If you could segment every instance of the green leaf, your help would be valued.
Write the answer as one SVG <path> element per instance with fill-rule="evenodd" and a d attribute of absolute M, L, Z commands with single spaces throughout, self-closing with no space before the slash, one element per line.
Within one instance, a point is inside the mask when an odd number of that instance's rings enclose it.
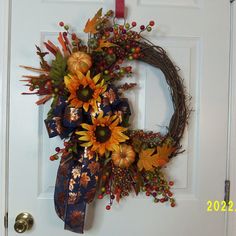
<path fill-rule="evenodd" d="M 129 127 L 129 121 L 130 115 L 124 115 L 122 121 L 121 125 L 124 127 Z"/>
<path fill-rule="evenodd" d="M 54 80 L 55 85 L 57 85 L 63 82 L 64 82 L 64 77 L 66 74 L 67 65 L 67 61 L 66 58 L 64 58 L 60 52 L 57 52 L 55 60 L 52 61 L 52 64 L 50 74 L 49 74 L 52 79 L 53 80 Z"/>
<path fill-rule="evenodd" d="M 72 151 L 75 153 L 77 153 L 77 145 L 73 145 L 75 146 L 72 146 Z"/>
<path fill-rule="evenodd" d="M 57 104 L 58 100 L 58 98 L 60 97 L 57 96 L 53 97 L 53 100 L 51 104 L 51 107 L 47 115 L 48 120 L 49 119 L 53 117 L 54 115 L 53 116 L 53 111 Z"/>
<path fill-rule="evenodd" d="M 110 158 L 107 158 L 104 163 L 104 165 L 106 165 L 112 160 L 111 156 Z"/>

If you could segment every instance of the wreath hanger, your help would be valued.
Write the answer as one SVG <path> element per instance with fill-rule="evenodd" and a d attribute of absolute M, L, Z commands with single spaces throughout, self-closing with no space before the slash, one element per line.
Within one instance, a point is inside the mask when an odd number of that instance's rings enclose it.
<path fill-rule="evenodd" d="M 115 9 L 115 14 L 116 18 L 124 18 L 125 6 L 124 0 L 116 0 Z"/>

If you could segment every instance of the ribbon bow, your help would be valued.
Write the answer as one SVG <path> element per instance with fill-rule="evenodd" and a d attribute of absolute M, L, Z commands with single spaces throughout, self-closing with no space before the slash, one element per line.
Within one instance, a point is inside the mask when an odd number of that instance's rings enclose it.
<path fill-rule="evenodd" d="M 89 203 L 94 199 L 96 193 L 96 189 L 100 167 L 97 154 L 90 151 L 89 149 L 78 146 L 75 150 L 65 152 L 62 156 L 57 175 L 54 197 L 55 209 L 57 214 L 65 223 L 65 229 L 78 233 L 83 233 L 84 229 L 86 206 Z M 73 139 L 73 133 L 85 119 L 88 122 L 91 118 L 88 113 L 84 112 L 80 109 L 69 106 L 67 102 L 62 97 L 58 97 L 50 112 L 49 118 L 45 120 L 46 127 L 50 138 L 59 135 L 62 139 L 70 137 L 70 140 Z M 111 88 L 110 89 L 104 98 L 100 108 L 104 111 L 105 114 L 117 114 L 119 117 L 121 122 L 125 121 L 130 115 L 130 108 L 127 100 L 123 99 L 118 99 L 117 92 Z"/>

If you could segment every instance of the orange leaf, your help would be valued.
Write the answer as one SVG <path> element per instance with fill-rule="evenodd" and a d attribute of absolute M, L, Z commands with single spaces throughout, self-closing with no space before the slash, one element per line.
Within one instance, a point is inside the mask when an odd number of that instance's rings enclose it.
<path fill-rule="evenodd" d="M 61 45 L 65 56 L 68 55 L 68 51 L 65 43 L 63 39 L 62 33 L 60 31 L 58 38 L 58 40 Z"/>
<path fill-rule="evenodd" d="M 37 105 L 41 105 L 46 103 L 47 101 L 51 99 L 52 95 L 46 95 L 46 96 L 36 102 Z"/>
<path fill-rule="evenodd" d="M 157 164 L 158 166 L 162 166 L 166 164 L 169 160 L 169 156 L 177 149 L 175 147 L 165 144 L 162 146 L 158 146 L 157 149 L 157 156 L 158 154 L 157 160 Z"/>
<path fill-rule="evenodd" d="M 58 47 L 56 47 L 49 39 L 48 42 L 44 42 L 44 44 L 49 51 L 56 56 L 57 52 L 60 51 Z"/>
<path fill-rule="evenodd" d="M 88 19 L 88 20 L 85 26 L 84 31 L 86 33 L 90 33 L 94 34 L 97 33 L 96 27 L 99 22 L 100 22 L 102 14 L 102 8 L 98 10 L 98 11 L 92 19 Z"/>
<path fill-rule="evenodd" d="M 158 154 L 153 154 L 155 151 L 154 147 L 153 149 L 149 148 L 151 149 L 142 149 L 139 155 L 138 168 L 141 172 L 142 169 L 145 169 L 147 171 L 153 171 L 154 169 L 153 167 L 155 166 L 156 168 L 157 164 Z"/>
<path fill-rule="evenodd" d="M 101 51 L 102 49 L 102 48 L 106 47 L 106 48 L 110 47 L 114 47 L 117 46 L 117 45 L 104 40 L 100 40 L 99 45 L 99 47 L 95 50 L 97 51 Z"/>
<path fill-rule="evenodd" d="M 157 147 L 157 151 L 159 156 L 165 159 L 169 157 L 176 149 L 176 148 L 167 144 L 162 145 L 164 146 L 159 146 Z"/>
<path fill-rule="evenodd" d="M 157 152 L 158 153 L 154 154 L 155 150 L 154 148 L 146 149 L 141 150 L 140 154 L 139 155 L 138 168 L 141 172 L 142 169 L 144 169 L 147 171 L 154 171 L 154 167 L 161 167 L 168 163 L 169 161 L 169 156 L 177 149 L 174 147 L 170 146 L 166 144 L 162 145 L 164 146 L 159 146 L 156 148 Z"/>
<path fill-rule="evenodd" d="M 26 66 L 20 65 L 20 67 L 21 67 L 28 70 L 39 73 L 47 73 L 50 72 L 44 69 L 38 68 L 37 68 Z M 24 76 L 22 76 L 26 78 L 28 77 Z M 29 78 L 31 78 L 30 76 Z"/>

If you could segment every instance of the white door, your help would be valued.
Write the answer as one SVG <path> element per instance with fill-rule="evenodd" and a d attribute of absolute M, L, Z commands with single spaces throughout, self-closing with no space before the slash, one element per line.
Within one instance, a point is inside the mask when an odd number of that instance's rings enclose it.
<path fill-rule="evenodd" d="M 177 207 L 173 208 L 166 205 L 155 205 L 150 199 L 143 196 L 129 198 L 119 204 L 115 204 L 111 211 L 105 211 L 106 199 L 92 204 L 88 209 L 87 213 L 85 231 L 86 235 L 95 236 L 119 235 L 130 236 L 156 235 L 167 236 L 200 236 L 223 236 L 225 231 L 225 212 L 207 212 L 207 200 L 222 200 L 224 196 L 224 183 L 226 170 L 227 130 L 228 49 L 229 33 L 229 1 L 215 0 L 125 0 L 129 21 L 135 20 L 140 24 L 154 20 L 157 24 L 157 28 L 151 33 L 147 35 L 151 41 L 165 48 L 171 57 L 180 68 L 188 91 L 192 98 L 191 102 L 193 110 L 187 131 L 183 141 L 183 145 L 186 151 L 170 163 L 167 172 L 176 183 L 174 191 L 176 195 Z M 56 32 L 60 30 L 57 23 L 62 20 L 75 27 L 81 33 L 86 20 L 93 15 L 101 6 L 105 10 L 114 9 L 114 0 L 20 0 L 12 0 L 11 42 L 10 99 L 10 133 L 9 208 L 9 221 L 8 236 L 15 236 L 14 226 L 15 218 L 19 213 L 26 211 L 33 215 L 35 222 L 33 229 L 25 234 L 35 236 L 46 236 L 50 235 L 67 236 L 75 234 L 63 230 L 63 222 L 55 215 L 53 200 L 54 185 L 58 163 L 49 161 L 49 156 L 54 152 L 54 148 L 60 143 L 60 139 L 49 139 L 43 121 L 46 116 L 47 108 L 37 107 L 34 102 L 39 98 L 32 96 L 22 96 L 21 92 L 26 90 L 19 81 L 22 75 L 27 73 L 19 65 L 39 66 L 34 45 L 43 45 L 43 41 L 56 38 Z M 139 88 L 129 93 L 135 113 L 133 119 L 137 127 L 154 130 L 159 130 L 168 124 L 172 111 L 170 98 L 167 87 L 160 72 L 147 65 L 136 63 L 134 67 L 134 79 L 139 84 Z"/>

